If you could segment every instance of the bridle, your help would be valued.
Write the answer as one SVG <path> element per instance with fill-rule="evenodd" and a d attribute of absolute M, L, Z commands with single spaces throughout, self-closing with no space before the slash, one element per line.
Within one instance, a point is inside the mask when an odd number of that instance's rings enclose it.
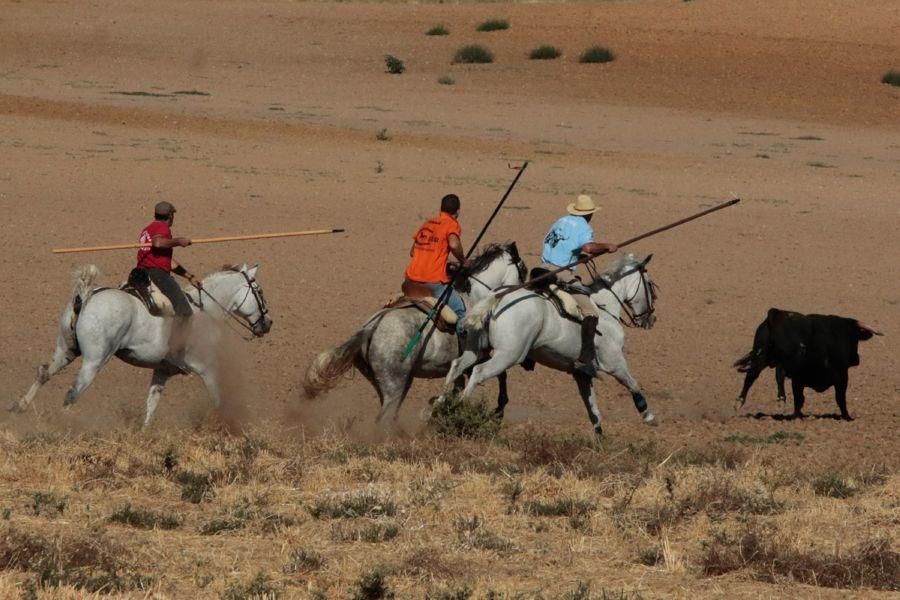
<path fill-rule="evenodd" d="M 653 301 L 655 294 L 652 288 L 656 285 L 647 280 L 645 263 L 643 262 L 638 265 L 617 273 L 613 280 L 609 281 L 602 275 L 598 275 L 592 263 L 587 263 L 595 282 L 610 292 L 617 302 L 628 320 L 627 321 L 620 316 L 617 317 L 604 307 L 598 307 L 627 327 L 644 327 L 651 315 L 655 314 L 655 305 Z M 639 273 L 641 283 L 630 297 L 622 299 L 613 291 L 612 286 L 618 281 L 635 272 Z M 647 309 L 640 313 L 635 313 L 631 306 L 633 302 L 637 297 L 642 287 L 644 291 Z"/>
<path fill-rule="evenodd" d="M 527 274 L 527 267 L 525 264 L 523 259 L 517 253 L 513 256 L 511 252 L 511 258 L 509 264 L 514 265 L 518 272 L 520 281 L 524 281 Z M 500 286 L 497 288 L 493 288 L 473 274 L 468 274 L 467 278 L 483 286 L 490 292 L 492 292 L 507 286 Z"/>
<path fill-rule="evenodd" d="M 203 296 L 204 294 L 228 316 L 232 318 L 237 324 L 251 332 L 254 337 L 259 337 L 263 334 L 258 333 L 257 327 L 264 319 L 268 313 L 268 309 L 264 297 L 263 292 L 257 281 L 251 277 L 244 271 L 237 271 L 243 276 L 247 284 L 247 290 L 244 296 L 239 303 L 235 306 L 233 310 L 228 309 L 203 287 L 198 288 L 199 292 L 198 295 L 199 301 L 196 305 L 203 311 Z M 240 309 L 248 299 L 251 293 L 256 301 L 260 315 L 256 320 L 252 322 L 247 318 L 241 319 L 233 313 Z"/>

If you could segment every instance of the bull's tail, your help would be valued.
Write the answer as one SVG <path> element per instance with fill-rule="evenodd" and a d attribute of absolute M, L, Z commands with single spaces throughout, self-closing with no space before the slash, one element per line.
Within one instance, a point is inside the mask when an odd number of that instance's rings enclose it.
<path fill-rule="evenodd" d="M 363 346 L 367 344 L 382 317 L 385 312 L 381 312 L 371 319 L 347 340 L 338 347 L 319 353 L 314 359 L 307 369 L 303 382 L 304 391 L 307 398 L 313 398 L 335 387 L 341 376 L 348 372 L 352 367 Z"/>
<path fill-rule="evenodd" d="M 745 355 L 737 360 L 733 365 L 737 370 L 738 372 L 745 373 L 751 370 L 756 358 L 759 356 L 759 351 L 755 349 L 749 352 Z"/>

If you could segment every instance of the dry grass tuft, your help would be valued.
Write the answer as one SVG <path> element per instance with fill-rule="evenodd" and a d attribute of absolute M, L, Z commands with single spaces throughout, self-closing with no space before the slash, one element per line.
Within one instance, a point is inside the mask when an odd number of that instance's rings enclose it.
<path fill-rule="evenodd" d="M 738 538 L 731 538 L 722 533 L 715 534 L 705 545 L 706 551 L 701 563 L 703 572 L 707 576 L 719 575 L 741 569 L 750 569 L 756 579 L 772 582 L 785 578 L 812 585 L 837 588 L 861 588 L 866 587 L 883 590 L 900 591 L 900 555 L 891 549 L 890 539 L 885 538 L 867 539 L 853 547 L 849 552 L 828 554 L 814 550 L 801 551 L 784 542 L 776 541 L 774 531 L 750 527 Z"/>

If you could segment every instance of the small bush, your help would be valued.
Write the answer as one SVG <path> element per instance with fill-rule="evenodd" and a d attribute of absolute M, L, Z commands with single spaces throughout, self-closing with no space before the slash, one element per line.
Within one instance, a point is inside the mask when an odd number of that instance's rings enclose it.
<path fill-rule="evenodd" d="M 394 74 L 402 74 L 405 70 L 405 66 L 402 60 L 392 55 L 385 55 L 384 59 L 386 68 L 389 73 Z"/>
<path fill-rule="evenodd" d="M 453 61 L 454 63 L 475 64 L 485 64 L 494 62 L 494 57 L 490 50 L 480 45 L 468 45 L 459 49 L 456 53 Z"/>
<path fill-rule="evenodd" d="M 438 435 L 471 439 L 490 439 L 496 436 L 499 431 L 500 422 L 481 400 L 465 399 L 459 394 L 448 394 L 440 404 L 434 405 L 430 419 L 431 426 Z"/>
<path fill-rule="evenodd" d="M 281 596 L 281 590 L 263 573 L 259 572 L 255 577 L 245 584 L 235 583 L 226 588 L 221 595 L 221 600 L 275 600 Z"/>
<path fill-rule="evenodd" d="M 892 70 L 884 74 L 881 80 L 881 83 L 900 87 L 900 71 Z"/>
<path fill-rule="evenodd" d="M 350 522 L 340 522 L 332 526 L 331 534 L 331 538 L 336 541 L 347 542 L 353 542 L 357 541 L 371 543 L 379 543 L 391 540 L 399 535 L 400 527 L 394 523 L 384 523 L 376 521 L 362 524 L 357 524 Z"/>
<path fill-rule="evenodd" d="M 555 59 L 561 56 L 561 51 L 553 46 L 543 45 L 532 50 L 529 55 L 529 58 L 533 60 L 550 60 Z"/>
<path fill-rule="evenodd" d="M 816 495 L 842 499 L 848 498 L 856 493 L 857 489 L 851 485 L 841 476 L 835 473 L 826 473 L 815 480 L 812 485 L 814 491 Z"/>
<path fill-rule="evenodd" d="M 528 513 L 535 516 L 572 516 L 578 514 L 589 513 L 595 509 L 595 504 L 582 500 L 576 500 L 568 498 L 564 498 L 549 502 L 535 501 L 528 502 L 525 506 Z"/>
<path fill-rule="evenodd" d="M 349 518 L 364 517 L 394 516 L 398 509 L 397 505 L 391 498 L 386 498 L 367 492 L 363 492 L 352 496 L 348 496 L 341 499 L 327 498 L 318 501 L 307 509 L 314 518 L 321 519 Z"/>
<path fill-rule="evenodd" d="M 177 514 L 163 514 L 148 510 L 135 509 L 129 504 L 114 512 L 108 519 L 112 522 L 118 523 L 141 529 L 155 529 L 157 528 L 166 530 L 175 529 L 181 526 L 183 520 L 181 516 Z"/>
<path fill-rule="evenodd" d="M 389 141 L 393 138 L 388 132 L 388 131 L 385 127 L 377 132 L 376 136 L 376 140 L 381 141 Z"/>
<path fill-rule="evenodd" d="M 580 56 L 579 61 L 581 63 L 605 63 L 613 61 L 615 58 L 615 54 L 610 50 L 601 46 L 595 46 L 588 49 Z"/>
<path fill-rule="evenodd" d="M 443 25 L 437 25 L 433 27 L 426 32 L 426 35 L 431 36 L 444 36 L 449 35 L 450 31 Z"/>
<path fill-rule="evenodd" d="M 651 547 L 643 549 L 639 552 L 637 558 L 639 563 L 648 566 L 656 566 L 664 561 L 663 553 L 659 547 Z"/>
<path fill-rule="evenodd" d="M 509 21 L 502 19 L 491 19 L 481 23 L 476 30 L 480 32 L 488 32 L 505 30 L 509 29 Z"/>
<path fill-rule="evenodd" d="M 63 514 L 67 506 L 68 498 L 61 498 L 52 492 L 35 492 L 32 496 L 32 501 L 31 508 L 35 516 L 54 517 Z"/>
<path fill-rule="evenodd" d="M 484 526 L 482 522 L 476 515 L 471 518 L 461 517 L 456 520 L 455 526 L 461 543 L 467 547 L 495 551 L 499 553 L 505 553 L 509 552 L 513 549 L 513 545 L 511 541 L 488 530 Z"/>
<path fill-rule="evenodd" d="M 203 474 L 185 470 L 176 472 L 173 478 L 177 483 L 181 485 L 181 499 L 187 502 L 198 504 L 205 500 L 209 499 L 214 495 L 212 487 L 214 475 L 210 473 Z"/>
<path fill-rule="evenodd" d="M 384 568 L 377 567 L 373 570 L 363 574 L 356 582 L 357 589 L 355 593 L 352 597 L 352 600 L 386 600 L 394 598 L 395 594 L 389 587 L 386 580 Z"/>
<path fill-rule="evenodd" d="M 455 85 L 455 80 L 452 76 L 448 75 L 441 75 L 437 80 L 438 83 L 442 85 Z"/>
<path fill-rule="evenodd" d="M 288 573 L 303 573 L 317 570 L 323 566 L 325 562 L 324 558 L 317 552 L 301 548 L 297 548 L 291 554 L 289 560 L 282 568 L 283 572 Z"/>
<path fill-rule="evenodd" d="M 431 589 L 426 592 L 425 596 L 425 600 L 469 600 L 475 591 L 468 585 L 464 585 L 458 588 L 454 587 L 444 587 L 436 589 Z"/>

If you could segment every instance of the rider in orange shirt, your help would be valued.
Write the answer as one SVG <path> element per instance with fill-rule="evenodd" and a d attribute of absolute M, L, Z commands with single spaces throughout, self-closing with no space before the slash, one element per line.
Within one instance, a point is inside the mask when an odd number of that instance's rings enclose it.
<path fill-rule="evenodd" d="M 460 198 L 454 194 L 448 194 L 442 198 L 440 215 L 424 223 L 415 234 L 410 252 L 412 258 L 404 274 L 408 281 L 429 288 L 434 297 L 438 298 L 450 284 L 451 280 L 447 273 L 448 258 L 451 253 L 463 266 L 466 261 L 460 240 L 461 228 L 457 221 L 460 211 Z M 450 290 L 446 303 L 457 316 L 456 330 L 458 335 L 464 331 L 462 323 L 465 313 L 465 304 L 455 289 Z"/>

